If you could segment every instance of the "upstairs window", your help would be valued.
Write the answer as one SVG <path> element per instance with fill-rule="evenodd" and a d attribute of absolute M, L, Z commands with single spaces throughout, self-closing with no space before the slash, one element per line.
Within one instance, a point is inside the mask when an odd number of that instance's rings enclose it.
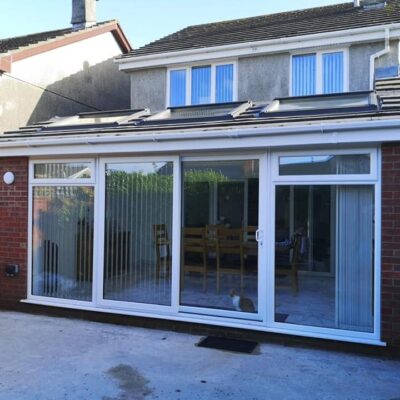
<path fill-rule="evenodd" d="M 168 74 L 169 98 L 169 102 L 168 106 L 175 107 L 190 105 L 194 105 L 231 102 L 236 100 L 235 89 L 235 66 L 232 62 L 225 64 L 216 64 L 196 66 L 169 70 Z"/>
<path fill-rule="evenodd" d="M 291 92 L 292 96 L 302 96 L 320 94 L 328 94 L 344 92 L 348 90 L 348 75 L 346 61 L 345 62 L 346 55 L 345 51 L 337 51 L 333 52 L 319 52 L 292 56 L 292 79 Z"/>

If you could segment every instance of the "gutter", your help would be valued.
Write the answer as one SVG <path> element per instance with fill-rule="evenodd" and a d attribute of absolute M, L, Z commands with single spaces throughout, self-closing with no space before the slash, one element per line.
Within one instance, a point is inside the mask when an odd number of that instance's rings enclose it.
<path fill-rule="evenodd" d="M 146 134 L 135 135 L 123 134 L 110 136 L 88 136 L 83 132 L 81 137 L 75 137 L 63 138 L 59 136 L 51 139 L 47 138 L 38 139 L 28 138 L 24 140 L 16 140 L 0 141 L 0 149 L 15 148 L 24 148 L 59 147 L 62 154 L 62 146 L 74 145 L 75 146 L 83 145 L 90 146 L 106 144 L 143 143 L 153 143 L 201 140 L 238 139 L 268 137 L 289 135 L 298 136 L 302 134 L 316 134 L 325 136 L 329 134 L 336 135 L 342 131 L 352 132 L 353 131 L 361 131 L 363 132 L 380 129 L 391 129 L 398 130 L 400 127 L 400 119 L 395 120 L 373 121 L 370 120 L 358 123 L 340 124 L 336 123 L 328 124 L 318 124 L 307 126 L 276 127 L 276 128 L 265 129 L 258 127 L 239 129 L 231 129 L 189 132 L 185 131 L 158 134 L 153 132 Z M 382 134 L 376 136 L 375 142 L 385 141 L 385 139 Z M 98 132 L 99 135 L 103 132 Z"/>
<path fill-rule="evenodd" d="M 370 56 L 370 90 L 374 90 L 375 66 L 375 61 L 382 56 L 387 54 L 390 53 L 390 27 L 386 27 L 384 32 L 385 36 L 385 48 L 375 53 Z"/>
<path fill-rule="evenodd" d="M 254 55 L 266 53 L 277 53 L 287 51 L 323 46 L 339 46 L 345 44 L 349 44 L 356 41 L 361 42 L 368 42 L 382 40 L 382 29 L 390 29 L 392 38 L 396 37 L 400 37 L 400 23 L 392 23 L 376 26 L 372 26 L 361 28 L 325 32 L 321 33 L 249 42 L 238 43 L 225 45 L 177 51 L 173 51 L 139 56 L 130 56 L 116 58 L 115 61 L 119 66 L 120 70 L 131 70 L 151 67 L 168 65 L 208 59 L 214 59 L 230 57 Z"/>

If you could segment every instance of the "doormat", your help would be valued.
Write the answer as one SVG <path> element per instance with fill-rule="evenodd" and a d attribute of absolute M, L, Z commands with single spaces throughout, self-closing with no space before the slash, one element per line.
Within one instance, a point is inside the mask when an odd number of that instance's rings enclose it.
<path fill-rule="evenodd" d="M 225 338 L 220 337 L 208 336 L 200 341 L 197 345 L 198 347 L 202 347 L 215 349 L 236 352 L 248 354 L 251 354 L 254 350 L 257 347 L 258 343 L 253 341 L 242 340 Z"/>
<path fill-rule="evenodd" d="M 275 313 L 275 322 L 281 322 L 281 323 L 285 322 L 288 316 L 289 316 L 288 314 L 280 313 Z"/>

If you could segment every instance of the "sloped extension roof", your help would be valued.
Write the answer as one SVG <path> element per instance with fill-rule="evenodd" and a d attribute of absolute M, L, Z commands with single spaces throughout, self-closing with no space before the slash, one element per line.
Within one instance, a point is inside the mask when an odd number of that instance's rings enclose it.
<path fill-rule="evenodd" d="M 243 102 L 174 108 L 152 115 L 148 109 L 111 111 L 105 112 L 83 113 L 70 117 L 54 118 L 47 121 L 22 128 L 18 131 L 8 132 L 0 137 L 0 147 L 24 143 L 28 146 L 35 146 L 50 140 L 62 144 L 69 140 L 79 140 L 85 143 L 93 143 L 103 138 L 151 141 L 156 142 L 164 140 L 186 140 L 193 132 L 202 140 L 213 131 L 232 138 L 238 130 L 252 130 L 253 132 L 271 130 L 277 136 L 287 128 L 295 129 L 306 126 L 321 133 L 326 124 L 334 125 L 336 130 L 341 130 L 340 126 L 374 121 L 395 120 L 400 124 L 400 108 L 383 109 L 380 105 L 380 101 L 374 92 L 356 92 L 334 95 L 322 95 L 276 99 L 271 104 L 261 103 Z M 300 105 L 295 111 L 296 104 Z"/>
<path fill-rule="evenodd" d="M 122 53 L 126 53 L 132 50 L 130 43 L 124 34 L 120 26 L 116 20 L 112 20 L 98 23 L 90 27 L 76 30 L 69 28 L 32 34 L 13 38 L 0 39 L 0 72 L 10 72 L 11 68 L 12 62 L 17 61 L 54 49 L 86 39 L 105 33 L 111 32 L 119 45 Z"/>
<path fill-rule="evenodd" d="M 285 12 L 235 20 L 191 26 L 162 38 L 158 40 L 120 56 L 119 59 L 131 58 L 156 54 L 221 46 L 242 43 L 285 38 L 336 31 L 353 29 L 395 23 L 400 23 L 400 7 L 399 0 L 388 0 L 386 8 L 376 9 L 365 9 L 361 7 L 354 7 L 353 2 L 289 12 Z"/>

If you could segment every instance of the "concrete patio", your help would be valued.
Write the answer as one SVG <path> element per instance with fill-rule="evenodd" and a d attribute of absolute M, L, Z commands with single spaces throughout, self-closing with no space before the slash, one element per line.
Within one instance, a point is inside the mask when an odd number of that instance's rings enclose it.
<path fill-rule="evenodd" d="M 63 399 L 102 400 L 173 399 L 188 400 L 225 399 L 246 400 L 303 399 L 400 400 L 400 361 L 320 350 L 299 348 L 263 343 L 254 355 L 245 355 L 195 347 L 201 336 L 123 326 L 10 312 L 0 312 L 0 400 L 54 400 Z"/>

